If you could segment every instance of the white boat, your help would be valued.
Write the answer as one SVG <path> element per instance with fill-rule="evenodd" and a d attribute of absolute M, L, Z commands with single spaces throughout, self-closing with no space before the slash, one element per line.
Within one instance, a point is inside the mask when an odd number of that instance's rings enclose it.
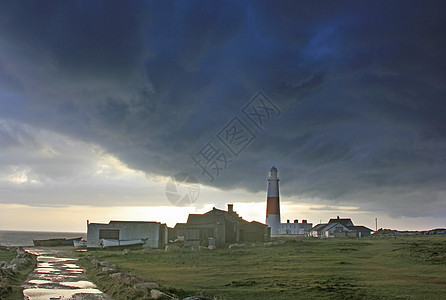
<path fill-rule="evenodd" d="M 73 243 L 75 248 L 86 248 L 87 246 L 87 241 L 83 240 L 74 240 Z"/>
<path fill-rule="evenodd" d="M 102 239 L 101 243 L 103 248 L 121 247 L 138 246 L 142 246 L 145 242 L 146 241 L 142 239 L 128 240 L 124 240 L 106 239 Z"/>

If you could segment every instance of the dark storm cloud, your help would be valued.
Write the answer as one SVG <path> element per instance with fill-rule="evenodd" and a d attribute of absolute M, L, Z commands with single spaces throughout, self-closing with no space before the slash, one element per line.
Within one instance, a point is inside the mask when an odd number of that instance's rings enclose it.
<path fill-rule="evenodd" d="M 2 4 L 3 15 L 2 34 L 5 38 L 24 47 L 32 47 L 37 48 L 44 46 L 56 60 L 57 64 L 65 74 L 84 76 L 104 76 L 108 74 L 125 72 L 141 55 L 144 44 L 144 33 L 142 24 L 149 16 L 143 2 L 131 1 L 124 3 L 117 1 L 75 1 L 71 2 L 51 1 L 15 1 Z"/>
<path fill-rule="evenodd" d="M 441 2 L 393 1 L 297 3 L 293 1 L 216 2 L 202 1 L 116 2 L 112 1 L 36 2 L 15 1 L 1 4 L 1 43 L 0 77 L 2 116 L 99 144 L 132 167 L 152 174 L 169 175 L 184 171 L 192 173 L 204 183 L 224 189 L 243 188 L 254 192 L 264 190 L 266 171 L 274 164 L 279 168 L 283 194 L 294 198 L 325 199 L 334 203 L 351 203 L 370 210 L 378 208 L 396 216 L 428 215 L 432 210 L 445 200 L 446 156 L 445 52 L 446 48 L 444 6 Z M 211 184 L 190 159 L 211 139 L 221 148 L 215 136 L 232 117 L 241 115 L 241 109 L 258 90 L 263 90 L 282 110 L 280 117 L 265 124 L 263 133 L 254 129 L 257 138 L 237 157 L 233 157 L 230 166 Z"/>

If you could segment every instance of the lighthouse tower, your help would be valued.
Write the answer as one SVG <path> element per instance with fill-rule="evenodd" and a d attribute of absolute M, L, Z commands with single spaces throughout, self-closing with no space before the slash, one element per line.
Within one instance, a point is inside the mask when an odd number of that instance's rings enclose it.
<path fill-rule="evenodd" d="M 270 169 L 268 181 L 267 199 L 266 218 L 266 222 L 267 226 L 271 228 L 271 235 L 278 235 L 280 227 L 280 216 L 279 193 L 279 180 L 277 176 L 277 170 L 274 166 Z"/>

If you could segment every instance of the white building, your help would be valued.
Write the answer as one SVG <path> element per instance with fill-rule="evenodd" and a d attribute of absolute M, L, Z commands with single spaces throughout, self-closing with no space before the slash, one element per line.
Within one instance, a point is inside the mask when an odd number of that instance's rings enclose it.
<path fill-rule="evenodd" d="M 168 243 L 168 230 L 166 224 L 162 224 L 158 222 L 134 221 L 111 221 L 107 224 L 103 223 L 89 223 L 87 220 L 87 248 L 100 248 L 102 239 L 120 240 L 121 241 L 125 240 L 148 239 L 144 247 L 157 248 L 162 247 Z"/>
<path fill-rule="evenodd" d="M 290 220 L 287 220 L 287 223 L 282 223 L 280 224 L 279 235 L 305 235 L 309 234 L 312 228 L 312 223 L 307 223 L 307 220 L 302 220 L 302 223 L 299 223 L 298 220 L 294 220 L 294 222 L 290 224 Z"/>
<path fill-rule="evenodd" d="M 334 218 L 329 220 L 329 223 L 319 224 L 313 227 L 310 234 L 311 236 L 316 237 L 338 238 L 347 237 L 363 237 L 371 235 L 372 230 L 364 226 L 355 226 L 350 218 L 340 218 L 339 215 L 336 219 Z"/>

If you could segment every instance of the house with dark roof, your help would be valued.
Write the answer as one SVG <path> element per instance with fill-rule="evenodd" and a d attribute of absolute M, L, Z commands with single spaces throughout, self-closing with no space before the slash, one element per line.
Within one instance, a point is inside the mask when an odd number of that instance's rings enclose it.
<path fill-rule="evenodd" d="M 328 223 L 323 224 L 319 224 L 313 227 L 310 232 L 310 235 L 314 237 L 340 238 L 345 237 L 361 237 L 370 236 L 373 230 L 370 229 L 364 226 L 355 226 L 350 218 L 340 218 L 338 215 L 336 219 L 330 219 Z"/>
<path fill-rule="evenodd" d="M 228 210 L 226 211 L 215 208 L 204 214 L 190 214 L 186 224 L 183 228 L 184 242 L 184 247 L 199 246 L 211 246 L 222 247 L 227 243 L 249 242 L 264 241 L 269 239 L 270 235 L 270 230 L 267 225 L 255 221 L 249 222 L 241 218 L 233 209 L 233 205 L 228 203 Z"/>
<path fill-rule="evenodd" d="M 347 227 L 352 231 L 355 232 L 357 237 L 362 237 L 371 236 L 373 230 L 364 226 L 351 226 Z"/>
<path fill-rule="evenodd" d="M 323 225 L 322 223 L 313 227 L 310 232 L 310 235 L 314 237 L 324 237 L 324 234 L 323 229 L 328 225 L 324 223 Z"/>
<path fill-rule="evenodd" d="M 344 226 L 348 227 L 349 226 L 355 226 L 350 218 L 340 218 L 338 215 L 336 219 L 330 219 L 328 223 L 330 224 L 334 223 L 338 223 L 343 225 Z"/>

